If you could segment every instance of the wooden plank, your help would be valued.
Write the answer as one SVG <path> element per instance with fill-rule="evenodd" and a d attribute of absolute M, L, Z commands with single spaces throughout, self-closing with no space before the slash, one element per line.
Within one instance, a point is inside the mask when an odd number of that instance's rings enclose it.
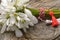
<path fill-rule="evenodd" d="M 3 34 L 0 33 L 0 40 L 50 40 L 55 39 L 59 34 L 60 36 L 60 27 L 56 28 L 51 27 L 53 26 L 48 26 L 43 22 L 42 22 L 38 23 L 38 24 L 34 26 L 34 28 L 31 27 L 26 34 L 23 34 L 25 35 L 20 38 L 17 38 L 14 33 L 15 32 L 7 32 Z M 60 7 L 59 3 L 60 5 L 60 0 L 49 0 L 51 1 L 45 0 L 30 0 L 30 6 L 33 8 L 38 8 L 42 7 L 49 8 L 59 8 Z M 0 27 L 0 29 L 1 29 L 1 28 Z"/>

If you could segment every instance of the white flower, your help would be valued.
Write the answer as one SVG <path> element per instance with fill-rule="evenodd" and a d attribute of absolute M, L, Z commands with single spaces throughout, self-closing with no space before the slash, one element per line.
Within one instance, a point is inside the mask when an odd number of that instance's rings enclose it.
<path fill-rule="evenodd" d="M 30 0 L 2 0 L 1 4 L 0 5 L 0 23 L 2 23 L 2 27 L 3 26 L 1 30 L 1 33 L 4 33 L 6 31 L 15 31 L 15 33 L 17 37 L 21 37 L 23 35 L 21 31 L 18 29 L 23 29 L 25 33 L 27 31 L 26 28 L 29 28 L 29 24 L 30 26 L 34 26 L 34 24 L 38 23 L 38 21 L 36 17 L 32 15 L 31 11 L 25 8 L 24 13 L 18 12 L 17 14 L 16 10 L 22 8 L 23 8 L 23 7 L 26 3 L 27 2 Z"/>
<path fill-rule="evenodd" d="M 30 20 L 27 16 L 27 15 L 23 13 L 19 13 L 18 12 L 19 16 L 17 16 L 18 23 L 15 24 L 20 28 L 23 27 L 21 28 L 28 27 L 29 23 L 27 23 L 31 21 Z"/>
<path fill-rule="evenodd" d="M 12 8 L 14 7 L 18 9 L 20 9 L 30 0 L 2 0 L 1 5 L 2 5 L 7 8 L 11 7 L 9 8 L 13 7 Z"/>
<path fill-rule="evenodd" d="M 10 12 L 15 12 L 16 10 L 16 9 L 12 4 L 14 3 L 10 1 L 12 0 L 2 0 L 1 4 L 0 5 L 0 9 L 1 11 Z"/>
<path fill-rule="evenodd" d="M 1 5 L 7 6 L 10 5 L 8 6 L 13 6 L 15 4 L 16 0 L 1 0 Z"/>
<path fill-rule="evenodd" d="M 7 26 L 6 30 L 9 31 L 12 26 L 14 27 L 15 24 L 19 29 L 29 28 L 29 24 L 30 26 L 34 26 L 34 24 L 26 14 L 22 13 L 8 13 L 0 15 L 0 20 L 6 20 L 4 21 L 0 21 L 4 24 L 6 24 L 5 28 Z M 2 31 L 3 31 L 3 30 L 2 29 Z M 5 30 L 4 29 L 4 31 L 5 31 Z"/>
<path fill-rule="evenodd" d="M 38 21 L 35 16 L 33 16 L 30 10 L 26 9 L 25 8 L 25 13 L 29 18 L 33 24 L 39 23 L 38 22 Z"/>
<path fill-rule="evenodd" d="M 16 8 L 12 6 L 6 6 L 6 7 L 3 5 L 0 6 L 1 13 L 3 13 L 3 11 L 6 12 L 15 12 L 16 10 Z M 3 8 L 3 6 L 4 6 L 4 7 Z"/>

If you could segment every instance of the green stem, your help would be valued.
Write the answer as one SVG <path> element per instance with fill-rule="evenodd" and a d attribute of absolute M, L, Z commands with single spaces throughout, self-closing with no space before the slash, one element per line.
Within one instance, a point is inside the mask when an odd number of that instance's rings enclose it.
<path fill-rule="evenodd" d="M 38 9 L 28 8 L 32 13 L 33 15 L 37 17 L 38 15 L 39 17 L 39 13 L 40 11 Z M 56 18 L 60 18 L 60 10 L 56 9 L 51 10 L 53 11 Z M 45 10 L 45 15 L 46 19 L 51 19 L 50 15 L 49 14 L 49 10 Z"/>

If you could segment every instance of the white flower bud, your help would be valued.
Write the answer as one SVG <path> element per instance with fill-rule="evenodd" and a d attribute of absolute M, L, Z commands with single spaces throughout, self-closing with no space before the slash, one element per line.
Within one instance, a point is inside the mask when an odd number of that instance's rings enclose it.
<path fill-rule="evenodd" d="M 17 20 L 20 21 L 22 19 L 18 16 L 17 15 Z"/>

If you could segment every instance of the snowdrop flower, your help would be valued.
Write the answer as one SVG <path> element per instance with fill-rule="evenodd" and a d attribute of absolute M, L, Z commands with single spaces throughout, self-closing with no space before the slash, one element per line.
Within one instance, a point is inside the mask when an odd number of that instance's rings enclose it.
<path fill-rule="evenodd" d="M 0 13 L 3 14 L 7 13 L 8 12 L 15 12 L 16 10 L 16 8 L 14 7 L 10 7 L 8 6 L 5 8 L 1 6 L 0 5 L 0 10 L 1 12 Z"/>
<path fill-rule="evenodd" d="M 20 8 L 24 6 L 26 2 L 30 1 L 28 0 L 2 0 L 1 4 L 0 5 L 0 15 L 1 13 L 0 18 L 0 23 L 2 23 L 2 27 L 3 26 L 1 30 L 1 33 L 4 33 L 6 31 L 15 31 L 15 33 L 17 37 L 21 37 L 23 35 L 21 31 L 21 30 L 18 29 L 23 29 L 24 31 L 25 32 L 26 32 L 26 28 L 29 28 L 29 24 L 31 26 L 35 26 L 33 25 L 38 23 L 38 22 L 37 18 L 34 16 L 33 16 L 31 11 L 25 8 L 24 13 L 20 12 L 17 13 L 16 11 L 17 9 L 16 8 L 20 9 Z"/>
<path fill-rule="evenodd" d="M 30 18 L 28 18 L 28 15 L 24 14 L 24 13 L 6 13 L 6 14 L 0 15 L 0 20 L 6 20 L 5 22 L 1 21 L 3 24 L 6 24 L 6 26 L 10 27 L 10 26 L 13 26 L 15 24 L 18 28 L 21 29 L 21 28 L 28 28 L 29 27 L 29 24 L 31 26 L 35 24 L 38 22 L 37 19 L 35 18 L 36 22 L 33 23 L 32 20 Z M 30 24 L 31 24 L 31 25 Z"/>
<path fill-rule="evenodd" d="M 14 6 L 14 5 L 16 1 L 17 0 L 2 0 L 1 3 L 2 5 L 6 6 L 10 5 L 8 6 Z"/>
<path fill-rule="evenodd" d="M 17 8 L 15 9 L 20 9 L 25 5 L 26 5 L 27 2 L 29 2 L 29 0 L 2 0 L 1 4 L 5 6 L 5 7 L 10 6 L 11 7 L 12 6 Z"/>
<path fill-rule="evenodd" d="M 12 30 L 12 31 L 15 30 L 15 33 L 17 33 L 16 36 L 19 37 L 23 34 L 19 31 L 19 29 L 24 29 L 24 28 L 28 28 L 29 26 L 28 26 L 28 23 L 25 22 L 25 21 L 29 21 L 29 19 L 27 18 L 28 20 L 25 20 L 23 17 L 27 17 L 27 15 L 25 16 L 25 14 L 24 13 L 21 14 L 22 16 L 18 15 L 18 13 L 6 13 L 6 14 L 2 14 L 2 15 L 0 15 L 0 22 L 2 22 L 3 23 L 3 26 L 1 30 L 1 33 L 4 33 L 6 31 Z M 16 27 L 14 27 L 15 25 Z M 24 16 L 22 17 L 22 16 Z M 20 14 L 20 13 L 19 14 Z M 13 29 L 13 30 L 12 29 Z M 18 32 L 18 33 L 17 32 Z M 19 34 L 20 33 L 20 34 Z M 19 35 L 18 34 L 19 34 Z M 20 36 L 19 35 L 20 35 Z"/>
<path fill-rule="evenodd" d="M 5 26 L 6 27 L 8 26 L 9 27 L 13 25 L 15 21 L 13 17 L 10 17 L 9 13 L 4 14 L 0 15 L 0 20 L 3 20 L 1 22 L 3 23 L 3 27 Z M 4 33 L 5 30 L 3 31 L 3 29 L 2 27 L 1 33 Z M 11 21 L 11 22 L 10 23 L 10 21 Z M 5 28 L 4 28 L 5 29 L 7 28 Z"/>
<path fill-rule="evenodd" d="M 25 8 L 25 13 L 29 18 L 33 24 L 39 23 L 38 22 L 38 21 L 35 16 L 33 16 L 30 10 L 26 9 Z"/>
<path fill-rule="evenodd" d="M 10 12 L 15 12 L 16 10 L 16 8 L 15 7 L 10 5 L 6 5 L 6 3 L 1 3 L 0 6 L 0 13 L 5 14 L 3 13 Z"/>
<path fill-rule="evenodd" d="M 32 23 L 31 21 L 26 14 L 22 13 L 19 13 L 19 16 L 17 16 L 17 19 L 21 20 L 16 24 L 18 24 L 20 25 L 16 25 L 20 28 L 22 27 L 23 28 L 29 28 L 30 23 Z M 32 25 L 33 25 L 34 24 L 32 24 Z"/>

